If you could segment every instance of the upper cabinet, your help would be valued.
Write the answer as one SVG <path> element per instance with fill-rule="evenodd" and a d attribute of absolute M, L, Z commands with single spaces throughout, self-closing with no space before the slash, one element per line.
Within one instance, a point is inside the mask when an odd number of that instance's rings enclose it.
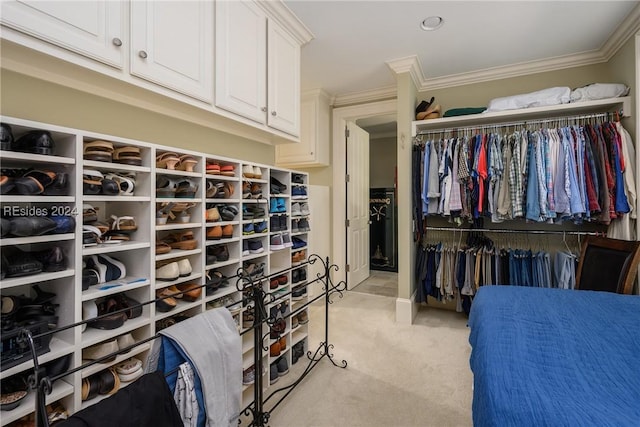
<path fill-rule="evenodd" d="M 117 68 L 123 68 L 126 49 L 126 22 L 123 16 L 125 9 L 124 3 L 117 1 L 88 1 L 1 1 L 0 15 L 2 24 L 45 41 Z"/>
<path fill-rule="evenodd" d="M 259 2 L 243 1 L 217 1 L 216 6 L 216 70 L 215 103 L 217 107 L 239 114 L 246 118 L 293 135 L 299 135 L 300 127 L 300 56 L 301 42 L 297 40 L 274 19 L 269 18 Z"/>
<path fill-rule="evenodd" d="M 266 57 L 266 16 L 262 9 L 258 7 L 257 3 L 240 1 L 217 1 L 216 5 L 216 18 L 215 51 L 216 65 L 215 104 L 219 107 L 260 123 L 266 123 L 266 113 L 267 109 L 266 98 Z"/>
<path fill-rule="evenodd" d="M 294 135 L 298 135 L 300 131 L 300 45 L 287 31 L 271 19 L 268 24 L 267 47 L 267 59 L 268 69 L 267 73 L 268 91 L 267 101 L 268 107 L 267 122 L 269 126 Z"/>
<path fill-rule="evenodd" d="M 209 103 L 213 101 L 213 32 L 213 5 L 210 1 L 192 2 L 137 0 L 131 3 L 131 34 L 130 67 L 131 74 L 161 85 Z"/>
<path fill-rule="evenodd" d="M 318 89 L 304 93 L 301 99 L 301 127 L 299 143 L 281 144 L 276 147 L 276 165 L 290 167 L 316 167 L 329 165 L 330 125 L 331 108 L 328 94 L 322 90 Z"/>
<path fill-rule="evenodd" d="M 132 95 L 131 85 L 209 112 L 212 117 L 189 113 L 186 120 L 270 144 L 297 140 L 300 132 L 300 47 L 312 39 L 312 34 L 281 1 L 200 0 L 196 1 L 112 0 L 56 1 L 2 0 L 0 4 L 1 38 L 15 43 L 2 51 L 3 68 L 114 99 L 164 114 L 171 114 L 172 110 L 184 117 L 183 105 L 159 102 L 151 97 Z M 37 51 L 56 58 L 49 67 L 43 67 L 41 57 L 31 52 Z M 104 74 L 115 79 L 107 81 L 96 78 L 91 72 Z M 91 71 L 87 73 L 78 72 L 77 66 Z"/>

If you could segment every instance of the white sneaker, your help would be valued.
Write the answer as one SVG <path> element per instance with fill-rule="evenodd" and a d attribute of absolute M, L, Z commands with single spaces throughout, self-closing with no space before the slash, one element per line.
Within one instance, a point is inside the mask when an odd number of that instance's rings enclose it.
<path fill-rule="evenodd" d="M 299 203 L 296 202 L 292 204 L 291 211 L 291 215 L 294 216 L 298 216 L 302 215 L 301 207 L 300 203 Z"/>
<path fill-rule="evenodd" d="M 301 214 L 304 215 L 309 215 L 310 213 L 308 203 L 302 203 L 300 207 Z"/>

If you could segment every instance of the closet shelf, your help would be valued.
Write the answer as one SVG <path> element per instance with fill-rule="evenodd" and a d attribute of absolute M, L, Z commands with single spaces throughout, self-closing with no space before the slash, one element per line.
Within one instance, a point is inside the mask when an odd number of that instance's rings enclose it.
<path fill-rule="evenodd" d="M 2 420 L 1 425 L 4 426 L 25 416 L 33 412 L 35 407 L 36 399 L 36 392 L 32 389 L 18 407 L 10 411 L 2 411 Z M 46 404 L 49 404 L 67 396 L 74 392 L 74 387 L 62 380 L 59 380 L 53 384 L 53 390 L 46 397 Z"/>
<path fill-rule="evenodd" d="M 75 269 L 68 269 L 63 271 L 50 273 L 41 273 L 27 276 L 12 278 L 6 278 L 2 280 L 0 285 L 0 289 L 6 289 L 17 286 L 32 284 L 41 282 L 48 281 L 71 276 L 75 275 Z"/>
<path fill-rule="evenodd" d="M 168 253 L 155 256 L 155 261 L 159 261 L 176 258 L 180 257 L 184 257 L 200 253 L 202 249 L 196 248 L 198 249 L 188 250 L 173 249 Z"/>
<path fill-rule="evenodd" d="M 592 101 L 580 102 L 549 106 L 485 113 L 470 115 L 418 121 L 412 121 L 412 136 L 416 136 L 422 131 L 426 131 L 478 125 L 484 126 L 512 121 L 520 121 L 577 115 L 603 112 L 617 110 L 622 110 L 622 117 L 631 117 L 631 96 Z"/>
<path fill-rule="evenodd" d="M 75 158 L 71 158 L 67 157 L 50 155 L 45 155 L 30 153 L 26 153 L 10 151 L 2 151 L 2 157 L 3 162 L 10 160 L 32 163 L 62 164 L 69 165 L 75 164 Z"/>
<path fill-rule="evenodd" d="M 25 244 L 44 243 L 56 242 L 60 241 L 71 240 L 75 239 L 75 233 L 68 233 L 64 234 L 46 235 L 25 237 L 9 238 L 3 238 L 0 242 L 0 246 L 19 245 Z"/>
<path fill-rule="evenodd" d="M 75 203 L 75 196 L 42 196 L 8 195 L 3 195 L 1 202 L 4 203 L 40 203 L 38 204 L 47 203 Z"/>
<path fill-rule="evenodd" d="M 133 172 L 150 173 L 151 169 L 150 167 L 130 165 L 119 163 L 112 163 L 96 161 L 88 160 L 84 160 L 83 165 L 86 168 L 93 168 L 98 169 L 102 171 L 120 171 Z"/>
<path fill-rule="evenodd" d="M 81 378 L 85 378 L 93 374 L 101 371 L 111 366 L 114 366 L 127 359 L 135 356 L 147 350 L 151 347 L 151 343 L 146 343 L 138 346 L 134 348 L 125 354 L 118 355 L 114 361 L 110 362 L 97 363 L 87 368 L 82 370 Z M 82 363 L 90 362 L 87 360 L 83 360 Z"/>
<path fill-rule="evenodd" d="M 83 256 L 99 254 L 112 253 L 120 252 L 150 247 L 150 243 L 147 242 L 126 241 L 118 244 L 99 244 L 98 246 L 85 248 L 83 249 L 82 254 Z"/>
<path fill-rule="evenodd" d="M 125 321 L 121 327 L 111 330 L 102 330 L 89 327 L 82 333 L 82 338 L 81 347 L 85 348 L 109 339 L 122 335 L 149 324 L 150 320 L 148 313 L 143 313 L 143 315 L 139 317 Z"/>
<path fill-rule="evenodd" d="M 88 195 L 83 196 L 83 201 L 88 202 L 118 202 L 127 201 L 144 202 L 148 202 L 151 200 L 150 196 L 116 196 L 118 195 L 110 196 L 106 196 L 96 195 L 92 196 Z"/>
<path fill-rule="evenodd" d="M 179 170 L 173 170 L 158 168 L 155 169 L 156 173 L 160 175 L 170 175 L 182 177 L 198 178 L 202 178 L 202 174 L 198 172 L 190 172 Z"/>
<path fill-rule="evenodd" d="M 54 334 L 49 343 L 49 347 L 50 351 L 39 356 L 38 360 L 40 364 L 59 358 L 74 351 L 74 346 L 65 341 L 60 339 Z M 0 374 L 0 379 L 5 379 L 17 373 L 33 368 L 33 362 L 31 358 L 29 360 L 5 370 L 2 370 Z"/>
<path fill-rule="evenodd" d="M 154 289 L 160 289 L 164 288 L 189 281 L 195 280 L 202 277 L 202 273 L 192 273 L 191 275 L 183 277 L 179 277 L 179 278 L 173 281 L 162 281 L 156 280 Z"/>
<path fill-rule="evenodd" d="M 202 223 L 198 222 L 192 222 L 190 223 L 171 223 L 160 225 L 156 225 L 156 230 L 159 231 L 168 231 L 175 230 L 201 227 Z"/>
<path fill-rule="evenodd" d="M 81 299 L 83 301 L 87 301 L 114 294 L 128 291 L 142 287 L 148 286 L 150 283 L 149 279 L 143 278 L 125 278 L 125 279 L 113 282 L 105 283 L 91 287 L 87 290 L 83 291 Z M 99 289 L 103 287 L 113 286 L 106 289 Z"/>
<path fill-rule="evenodd" d="M 154 319 L 156 321 L 158 321 L 168 317 L 171 317 L 188 310 L 194 308 L 201 306 L 202 303 L 200 299 L 194 302 L 185 302 L 180 299 L 176 299 L 177 303 L 176 307 L 167 312 L 161 313 L 162 312 L 157 312 Z"/>

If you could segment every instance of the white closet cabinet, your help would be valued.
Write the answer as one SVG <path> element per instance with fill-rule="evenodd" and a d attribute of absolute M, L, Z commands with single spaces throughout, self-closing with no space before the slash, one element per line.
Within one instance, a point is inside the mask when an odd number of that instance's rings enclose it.
<path fill-rule="evenodd" d="M 145 1 L 131 1 L 131 32 L 130 71 L 132 75 L 148 80 L 189 96 L 211 103 L 213 98 L 213 2 Z"/>
<path fill-rule="evenodd" d="M 296 321 L 289 317 L 278 339 L 269 337 L 269 327 L 265 324 L 265 345 L 283 342 L 278 355 L 265 353 L 264 365 L 276 363 L 282 357 L 290 367 L 297 359 L 290 350 L 301 341 L 304 351 L 308 349 L 308 319 L 304 305 L 309 299 L 304 286 L 311 277 L 311 268 L 304 263 L 309 255 L 307 247 L 312 226 L 307 174 L 183 149 L 14 118 L 0 116 L 0 122 L 10 125 L 15 139 L 32 130 L 48 130 L 55 141 L 55 151 L 49 155 L 0 150 L 0 162 L 5 170 L 32 168 L 68 174 L 70 186 L 63 195 L 25 195 L 9 190 L 0 197 L 0 210 L 5 221 L 13 216 L 26 216 L 21 209 L 38 209 L 34 215 L 72 215 L 76 221 L 73 229 L 63 233 L 23 237 L 7 234 L 0 238 L 0 253 L 12 262 L 22 255 L 19 251 L 33 252 L 60 247 L 65 256 L 65 269 L 22 275 L 8 272 L 0 281 L 0 297 L 36 296 L 36 284 L 42 291 L 54 293 L 58 328 L 96 316 L 97 304 L 122 294 L 139 302 L 150 301 L 161 295 L 180 291 L 172 307 L 154 304 L 146 304 L 139 313 L 113 329 L 73 328 L 55 333 L 39 358 L 40 363 L 53 362 L 70 354 L 70 369 L 85 363 L 88 349 L 97 344 L 110 342 L 129 332 L 138 343 L 149 338 L 182 318 L 223 306 L 228 306 L 240 332 L 252 325 L 250 303 L 236 287 L 239 268 L 277 277 L 277 282 L 254 274 L 255 283 L 274 296 L 268 300 L 269 309 L 278 307 L 296 314 Z M 46 400 L 48 404 L 58 401 L 72 414 L 107 398 L 106 393 L 82 399 L 83 380 L 133 356 L 146 363 L 151 342 L 144 342 L 112 360 L 94 364 L 56 381 Z M 128 233 L 126 238 L 85 245 L 83 229 L 85 225 L 103 225 L 117 219 L 135 222 L 136 230 Z M 83 274 L 96 257 L 108 257 L 125 269 L 125 278 L 83 286 Z M 5 344 L 7 331 L 3 331 L 2 363 L 0 377 L 3 382 L 15 376 L 28 374 L 33 367 L 31 358 Z M 85 194 L 85 176 L 99 175 L 133 184 L 133 194 L 121 189 L 121 194 Z M 95 141 L 140 154 L 140 165 L 120 163 L 114 159 L 84 158 Z M 16 408 L 2 411 L 0 426 L 6 426 L 35 411 L 36 394 L 32 389 Z M 254 365 L 254 339 L 251 331 L 242 336 L 243 371 Z M 254 385 L 246 380 L 241 392 L 244 406 L 253 401 Z M 159 269 L 170 263 L 179 264 L 179 277 L 170 277 Z M 170 166 L 166 159 L 176 157 L 191 162 L 191 167 Z M 286 187 L 276 194 L 270 192 L 272 177 Z M 204 286 L 200 293 L 187 294 L 182 287 Z M 262 377 L 265 390 L 271 387 L 268 368 Z M 3 314 L 3 323 L 17 315 L 15 311 Z M 236 215 L 221 215 L 229 207 L 235 207 Z M 290 243 L 286 246 L 277 243 L 278 236 Z M 119 390 L 131 384 L 122 380 Z"/>
<path fill-rule="evenodd" d="M 219 1 L 216 5 L 216 64 L 215 105 L 254 121 L 295 136 L 299 135 L 300 79 L 300 44 L 283 28 L 276 21 L 269 18 L 257 2 L 239 1 L 235 2 Z"/>
<path fill-rule="evenodd" d="M 283 144 L 276 146 L 276 163 L 281 166 L 294 167 L 313 167 L 329 165 L 330 129 L 330 103 L 328 94 L 320 89 L 306 92 L 302 96 L 300 109 L 301 115 L 300 143 Z"/>
<path fill-rule="evenodd" d="M 123 17 L 124 7 L 122 2 L 105 0 L 101 1 L 21 1 L 11 0 L 1 2 L 0 20 L 2 24 L 50 43 L 117 68 L 123 69 L 125 49 L 126 22 Z"/>

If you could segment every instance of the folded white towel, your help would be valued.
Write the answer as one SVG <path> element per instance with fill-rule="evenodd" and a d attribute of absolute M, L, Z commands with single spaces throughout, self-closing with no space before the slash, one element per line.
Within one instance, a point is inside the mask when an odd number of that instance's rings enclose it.
<path fill-rule="evenodd" d="M 484 113 L 499 111 L 548 106 L 569 103 L 571 91 L 569 87 L 553 87 L 534 92 L 506 97 L 496 98 L 490 101 L 487 109 Z"/>
<path fill-rule="evenodd" d="M 571 93 L 571 102 L 575 102 L 584 101 L 604 99 L 625 96 L 629 93 L 629 87 L 623 84 L 607 83 L 596 83 L 575 89 Z"/>

